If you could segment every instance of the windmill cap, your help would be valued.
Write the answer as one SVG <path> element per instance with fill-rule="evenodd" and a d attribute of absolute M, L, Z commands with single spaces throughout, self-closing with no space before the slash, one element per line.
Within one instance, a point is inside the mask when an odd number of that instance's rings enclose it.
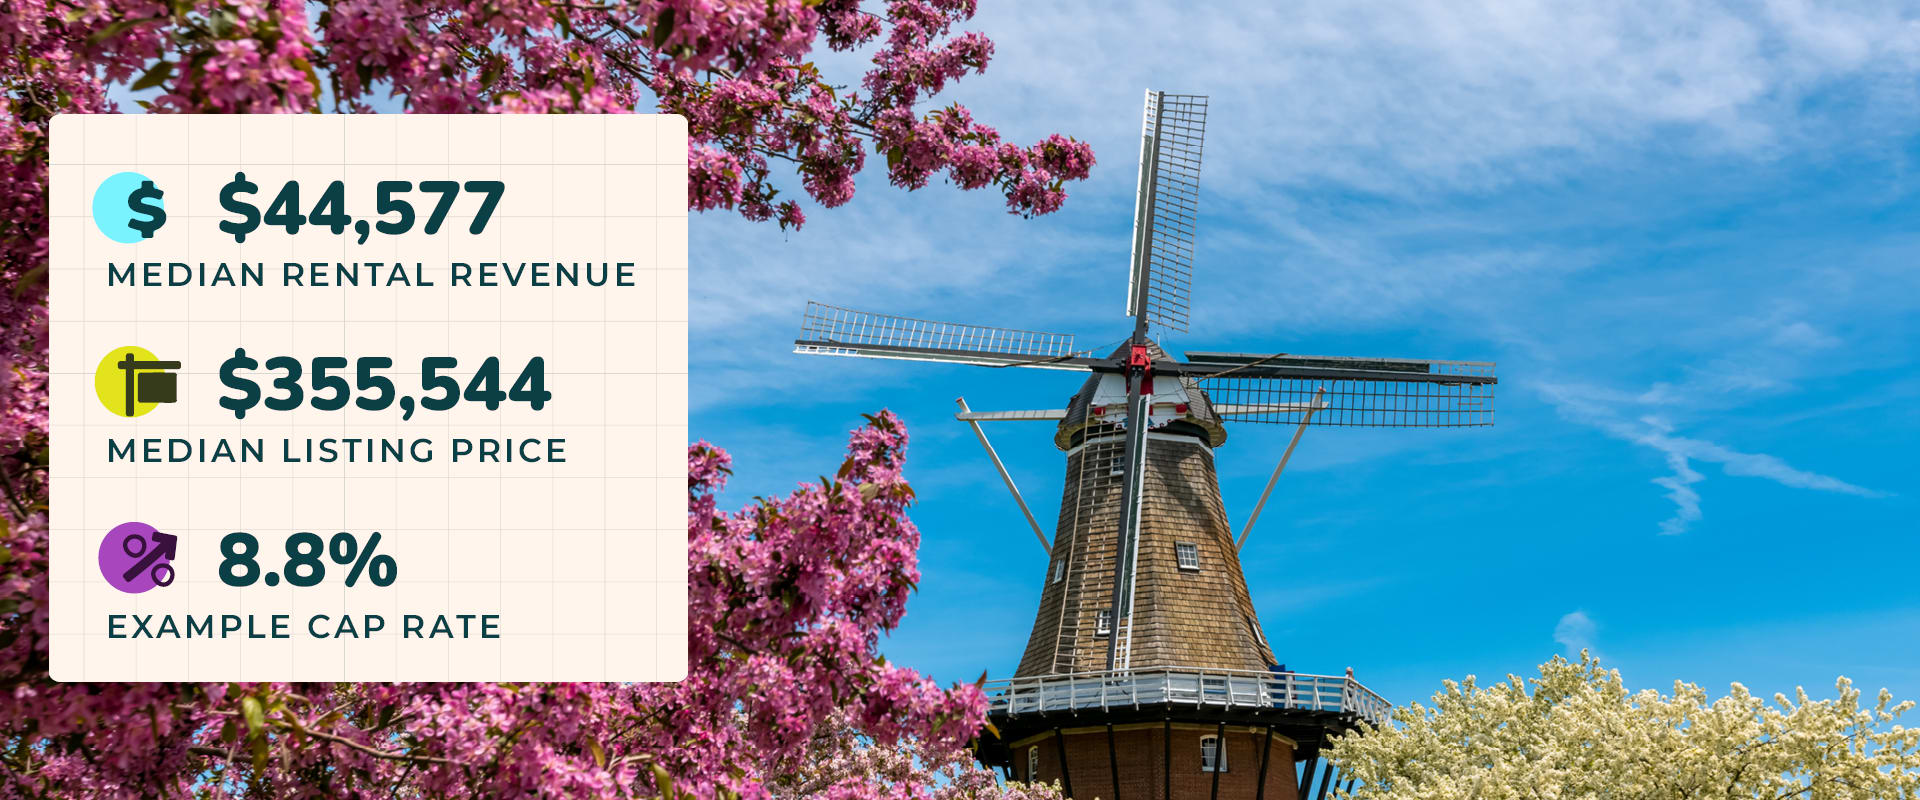
<path fill-rule="evenodd" d="M 1184 391 L 1185 398 L 1174 405 L 1171 413 L 1178 418 L 1175 422 L 1162 428 L 1161 432 L 1191 435 L 1216 448 L 1226 441 L 1227 433 L 1219 418 L 1213 411 L 1210 396 L 1191 378 L 1155 375 L 1157 393 L 1164 398 L 1167 390 L 1161 381 L 1176 380 Z M 1059 449 L 1066 451 L 1079 444 L 1087 429 L 1104 423 L 1099 414 L 1104 411 L 1110 416 L 1124 413 L 1124 403 L 1098 403 L 1102 381 L 1117 377 L 1115 373 L 1096 373 L 1087 379 L 1071 399 L 1065 416 L 1057 427 L 1055 442 Z M 1156 342 L 1150 339 L 1146 343 L 1149 355 L 1155 362 L 1172 361 L 1171 356 Z M 1123 343 L 1110 354 L 1110 358 L 1118 360 L 1128 355 L 1130 344 Z"/>

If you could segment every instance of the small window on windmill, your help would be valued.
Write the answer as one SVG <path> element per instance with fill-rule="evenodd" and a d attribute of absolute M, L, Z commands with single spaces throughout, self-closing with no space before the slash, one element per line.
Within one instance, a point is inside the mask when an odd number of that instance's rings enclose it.
<path fill-rule="evenodd" d="M 1110 476 L 1121 476 L 1125 474 L 1125 464 L 1122 455 L 1115 455 L 1108 459 L 1108 467 Z"/>
<path fill-rule="evenodd" d="M 1201 757 L 1201 771 L 1206 772 L 1227 772 L 1227 767 L 1224 753 L 1221 747 L 1221 741 L 1219 737 L 1210 735 L 1201 737 L 1200 741 Z"/>
<path fill-rule="evenodd" d="M 1061 558 L 1055 562 L 1052 574 L 1051 583 L 1059 583 L 1064 579 L 1067 567 L 1065 558 Z"/>
<path fill-rule="evenodd" d="M 1200 568 L 1199 555 L 1197 543 L 1189 542 L 1179 542 L 1175 544 L 1178 569 L 1196 572 Z"/>
<path fill-rule="evenodd" d="M 1031 746 L 1028 751 L 1027 756 L 1027 771 L 1026 778 L 1028 782 L 1036 782 L 1040 759 L 1040 754 L 1038 746 Z"/>
<path fill-rule="evenodd" d="M 1102 609 L 1097 612 L 1096 631 L 1096 636 L 1107 636 L 1111 634 L 1113 619 L 1111 609 Z"/>

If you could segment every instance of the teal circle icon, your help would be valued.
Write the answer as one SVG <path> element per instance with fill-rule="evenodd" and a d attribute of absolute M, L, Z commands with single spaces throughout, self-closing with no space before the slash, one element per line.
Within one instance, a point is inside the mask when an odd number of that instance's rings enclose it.
<path fill-rule="evenodd" d="M 93 196 L 92 215 L 96 225 L 103 234 L 114 241 L 122 243 L 136 243 L 152 237 L 166 219 L 163 201 L 163 191 L 148 177 L 136 172 L 120 172 L 109 177 L 102 182 Z"/>

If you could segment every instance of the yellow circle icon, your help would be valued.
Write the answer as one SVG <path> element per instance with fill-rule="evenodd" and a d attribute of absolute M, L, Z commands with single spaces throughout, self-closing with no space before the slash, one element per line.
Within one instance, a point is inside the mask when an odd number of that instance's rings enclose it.
<path fill-rule="evenodd" d="M 162 361 L 150 351 L 136 346 L 123 346 L 110 352 L 100 361 L 95 374 L 95 392 L 105 408 L 118 416 L 138 417 L 148 413 L 162 404 L 175 402 L 177 398 L 177 375 L 169 370 L 179 370 L 180 362 Z"/>

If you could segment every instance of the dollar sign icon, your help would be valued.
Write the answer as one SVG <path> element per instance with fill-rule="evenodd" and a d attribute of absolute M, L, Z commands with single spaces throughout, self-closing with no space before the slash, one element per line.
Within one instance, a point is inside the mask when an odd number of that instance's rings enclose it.
<path fill-rule="evenodd" d="M 167 216 L 160 202 L 164 194 L 151 180 L 145 180 L 128 195 L 127 202 L 129 208 L 134 214 L 147 215 L 145 219 L 135 218 L 127 220 L 127 226 L 136 231 L 145 239 L 151 239 L 159 228 L 165 223 Z"/>
<path fill-rule="evenodd" d="M 151 238 L 166 218 L 162 198 L 163 192 L 157 188 L 153 180 L 138 172 L 127 171 L 109 175 L 94 192 L 91 205 L 91 216 L 100 233 L 112 241 L 123 244 L 136 244 Z"/>
<path fill-rule="evenodd" d="M 236 198 L 238 194 L 252 194 L 257 192 L 259 187 L 246 179 L 244 172 L 236 172 L 234 179 L 223 188 L 220 197 L 221 206 L 227 211 L 240 214 L 242 219 L 238 221 L 224 220 L 218 224 L 221 230 L 234 236 L 236 242 L 244 242 L 246 235 L 258 227 L 260 220 L 259 210 L 249 202 Z"/>
<path fill-rule="evenodd" d="M 234 412 L 236 419 L 244 419 L 248 410 L 258 403 L 261 395 L 258 385 L 252 379 L 236 375 L 237 370 L 251 370 L 258 367 L 258 362 L 246 354 L 243 348 L 236 348 L 235 355 L 222 363 L 220 378 L 224 386 L 241 391 L 240 397 L 221 397 L 218 402 L 221 406 Z"/>

